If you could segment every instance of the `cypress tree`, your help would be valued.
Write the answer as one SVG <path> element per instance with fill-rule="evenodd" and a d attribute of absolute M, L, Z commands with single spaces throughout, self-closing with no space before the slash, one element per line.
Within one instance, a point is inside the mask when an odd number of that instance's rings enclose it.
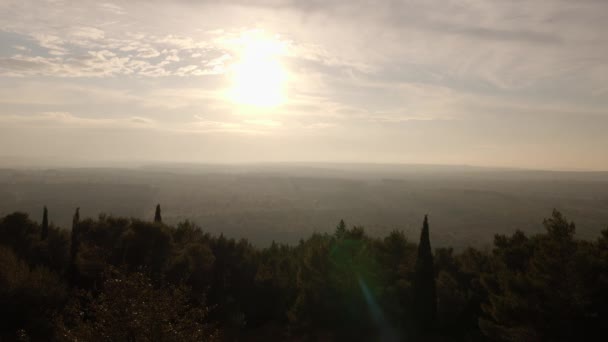
<path fill-rule="evenodd" d="M 335 236 L 338 237 L 342 237 L 345 235 L 346 231 L 346 225 L 343 219 L 341 219 L 337 227 L 336 226 Z"/>
<path fill-rule="evenodd" d="M 70 258 L 69 273 L 72 284 L 75 284 L 77 280 L 76 257 L 78 252 L 79 240 L 79 223 L 80 217 L 79 212 L 79 208 L 77 208 L 73 216 L 72 228 L 71 235 Z"/>
<path fill-rule="evenodd" d="M 75 214 L 73 216 L 72 228 L 71 237 L 71 251 L 70 255 L 72 263 L 73 263 L 77 253 L 78 245 L 78 240 L 79 236 L 78 225 L 80 217 L 79 214 L 79 208 L 76 208 Z"/>
<path fill-rule="evenodd" d="M 43 211 L 43 216 L 41 230 L 41 239 L 44 240 L 47 238 L 48 234 L 48 211 L 46 206 L 44 206 Z"/>
<path fill-rule="evenodd" d="M 418 248 L 413 286 L 414 294 L 415 315 L 419 324 L 419 329 L 423 332 L 428 331 L 433 328 L 436 317 L 436 307 L 437 303 L 434 264 L 429 235 L 429 230 L 428 217 L 425 215 Z"/>
<path fill-rule="evenodd" d="M 72 228 L 74 228 L 79 222 L 80 217 L 79 212 L 79 207 L 77 207 L 74 215 L 73 216 L 73 224 Z"/>
<path fill-rule="evenodd" d="M 154 221 L 156 223 L 161 223 L 162 221 L 161 211 L 160 204 L 157 204 L 155 212 Z"/>

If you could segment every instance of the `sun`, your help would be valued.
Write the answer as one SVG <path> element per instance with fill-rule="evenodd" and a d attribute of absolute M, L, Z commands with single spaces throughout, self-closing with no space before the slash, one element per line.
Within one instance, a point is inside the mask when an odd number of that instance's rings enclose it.
<path fill-rule="evenodd" d="M 287 73 L 280 59 L 285 51 L 285 44 L 276 38 L 267 36 L 259 32 L 253 32 L 242 37 L 239 49 L 239 59 L 231 68 L 232 85 L 229 91 L 229 98 L 237 104 L 258 107 L 275 107 L 285 102 L 286 98 L 285 89 L 287 78 Z"/>

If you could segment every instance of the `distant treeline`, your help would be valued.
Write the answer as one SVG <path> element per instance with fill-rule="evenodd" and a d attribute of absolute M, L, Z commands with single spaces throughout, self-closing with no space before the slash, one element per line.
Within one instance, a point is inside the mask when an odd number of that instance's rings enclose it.
<path fill-rule="evenodd" d="M 608 228 L 594 241 L 575 239 L 575 225 L 555 210 L 544 222 L 545 233 L 529 236 L 519 230 L 510 236 L 496 234 L 492 248 L 486 250 L 468 248 L 458 253 L 450 248 L 431 249 L 429 220 L 424 216 L 419 242 L 408 241 L 402 231 L 394 231 L 382 238 L 369 237 L 362 227 L 348 227 L 342 220 L 332 234 L 315 234 L 293 246 L 274 243 L 266 248 L 255 248 L 250 242 L 211 235 L 187 220 L 173 227 L 162 222 L 161 208 L 157 206 L 153 222 L 103 215 L 96 219 L 80 219 L 79 209 L 74 214 L 71 230 L 61 229 L 49 223 L 46 206 L 39 224 L 23 213 L 16 212 L 0 219 L 0 341 L 215 341 L 286 341 L 413 341 L 599 341 L 608 336 Z"/>
<path fill-rule="evenodd" d="M 81 206 L 81 217 L 97 217 L 101 211 L 116 216 L 152 220 L 155 205 L 160 202 L 163 206 L 163 222 L 174 225 L 189 219 L 214 236 L 223 233 L 225 237 L 245 238 L 255 247 L 269 247 L 272 241 L 293 245 L 317 232 L 330 234 L 341 218 L 350 224 L 364 226 L 367 236 L 385 237 L 394 229 L 402 229 L 409 240 L 417 242 L 422 219 L 427 212 L 432 220 L 431 238 L 433 247 L 451 247 L 459 253 L 467 247 L 486 248 L 492 246 L 494 234 L 512 234 L 517 228 L 528 234 L 538 234 L 544 231 L 540 223 L 555 207 L 577 224 L 577 238 L 595 240 L 608 223 L 608 173 L 580 173 L 517 171 L 441 167 L 361 165 L 351 168 L 347 165 L 328 165 L 328 170 L 311 165 L 267 165 L 256 171 L 244 165 L 224 168 L 143 169 L 88 169 L 0 170 L 0 217 L 20 210 L 39 222 L 43 205 L 49 204 L 49 220 L 62 227 L 70 229 L 75 207 Z"/>

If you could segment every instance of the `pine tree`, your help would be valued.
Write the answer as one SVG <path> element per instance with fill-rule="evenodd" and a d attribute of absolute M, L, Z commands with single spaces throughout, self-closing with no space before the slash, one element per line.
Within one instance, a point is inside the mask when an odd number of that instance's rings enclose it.
<path fill-rule="evenodd" d="M 157 204 L 155 212 L 154 221 L 156 223 L 160 223 L 162 222 L 161 211 L 160 204 Z"/>
<path fill-rule="evenodd" d="M 43 216 L 41 230 L 41 239 L 44 240 L 47 238 L 48 234 L 48 211 L 46 206 L 44 206 L 43 212 Z"/>
<path fill-rule="evenodd" d="M 420 331 L 426 331 L 432 329 L 436 318 L 436 307 L 437 303 L 434 264 L 430 241 L 429 232 L 428 217 L 425 215 L 418 248 L 418 253 L 416 261 L 413 286 L 414 294 L 415 314 L 418 320 Z"/>

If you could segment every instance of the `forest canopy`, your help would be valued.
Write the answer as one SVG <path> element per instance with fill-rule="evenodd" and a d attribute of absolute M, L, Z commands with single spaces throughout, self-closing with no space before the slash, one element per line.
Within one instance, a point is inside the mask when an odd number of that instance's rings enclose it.
<path fill-rule="evenodd" d="M 458 252 L 451 248 L 433 248 L 428 233 L 433 230 L 432 217 L 423 218 L 419 241 L 409 241 L 402 231 L 396 230 L 383 237 L 370 237 L 363 228 L 339 221 L 333 233 L 316 233 L 294 245 L 273 243 L 265 248 L 255 247 L 245 239 L 238 240 L 210 234 L 188 220 L 173 226 L 163 223 L 159 204 L 151 221 L 100 214 L 97 219 L 81 219 L 78 208 L 74 213 L 71 229 L 60 228 L 49 222 L 50 208 L 43 208 L 39 224 L 25 213 L 15 212 L 0 219 L 0 340 L 41 340 L 74 341 L 78 340 L 149 341 L 220 340 L 368 340 L 397 341 L 408 339 L 447 341 L 544 341 L 599 340 L 608 333 L 608 228 L 593 240 L 577 240 L 575 224 L 556 211 L 543 221 L 544 232 L 533 236 L 517 230 L 513 235 L 496 235 L 490 249 L 467 248 Z"/>

